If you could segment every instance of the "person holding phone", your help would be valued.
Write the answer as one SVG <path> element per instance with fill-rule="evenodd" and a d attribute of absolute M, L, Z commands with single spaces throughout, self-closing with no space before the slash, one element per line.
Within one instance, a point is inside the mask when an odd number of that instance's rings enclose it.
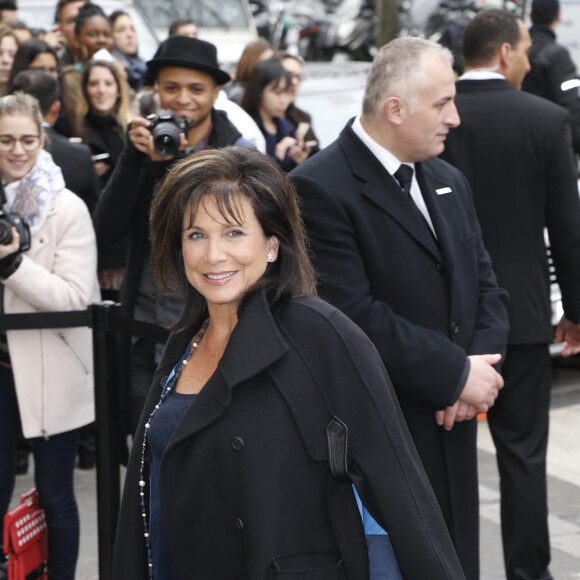
<path fill-rule="evenodd" d="M 311 115 L 307 112 L 299 108 L 295 103 L 299 92 L 303 74 L 303 59 L 298 55 L 294 55 L 284 51 L 280 51 L 276 53 L 276 57 L 285 69 L 289 71 L 292 77 L 292 85 L 290 91 L 291 97 L 291 101 L 285 113 L 285 118 L 290 120 L 298 129 L 303 122 L 306 129 L 305 141 L 317 141 L 311 148 L 310 156 L 320 151 L 317 137 L 313 131 Z"/>
<path fill-rule="evenodd" d="M 93 155 L 94 166 L 99 178 L 100 191 L 105 187 L 125 146 L 125 128 L 132 118 L 128 95 L 128 88 L 117 67 L 111 61 L 89 61 L 84 70 L 82 80 L 82 88 L 84 99 L 86 139 Z M 125 270 L 130 237 L 126 236 L 118 242 L 108 243 L 99 242 L 99 281 L 103 297 L 115 301 L 119 299 L 119 292 Z"/>
<path fill-rule="evenodd" d="M 125 145 L 125 137 L 124 132 L 126 125 L 130 122 L 132 117 L 126 82 L 122 79 L 116 66 L 108 61 L 90 61 L 85 68 L 82 81 L 82 89 L 85 100 L 84 107 L 85 113 L 84 118 L 86 126 L 88 143 L 94 156 L 95 167 L 100 178 L 101 189 L 105 186 L 118 158 L 121 154 Z"/>
<path fill-rule="evenodd" d="M 283 171 L 289 172 L 307 159 L 316 141 L 306 141 L 305 137 L 309 127 L 297 127 L 284 117 L 286 111 L 292 100 L 291 90 L 292 84 L 292 75 L 275 59 L 268 59 L 257 63 L 250 76 L 242 101 L 242 107 L 251 115 L 258 125 L 266 140 L 266 152 L 274 158 Z"/>

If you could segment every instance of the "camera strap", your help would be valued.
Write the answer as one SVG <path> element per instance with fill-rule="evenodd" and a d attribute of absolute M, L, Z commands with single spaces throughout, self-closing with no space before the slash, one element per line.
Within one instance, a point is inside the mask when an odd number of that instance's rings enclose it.
<path fill-rule="evenodd" d="M 213 130 L 213 122 L 210 121 L 210 126 L 207 132 L 204 136 L 202 140 L 201 140 L 192 148 L 193 152 L 195 152 L 203 150 L 207 145 L 211 134 Z"/>

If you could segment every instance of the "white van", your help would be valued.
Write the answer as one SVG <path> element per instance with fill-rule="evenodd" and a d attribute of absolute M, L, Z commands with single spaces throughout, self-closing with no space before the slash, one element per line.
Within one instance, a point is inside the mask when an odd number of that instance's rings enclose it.
<path fill-rule="evenodd" d="M 237 62 L 245 46 L 258 38 L 255 24 L 249 6 L 248 0 L 134 0 L 134 4 L 138 6 L 154 25 L 157 36 L 162 40 L 167 36 L 170 24 L 176 19 L 185 18 L 192 19 L 198 27 L 198 37 L 214 44 L 217 48 L 219 62 L 223 65 L 233 65 Z"/>

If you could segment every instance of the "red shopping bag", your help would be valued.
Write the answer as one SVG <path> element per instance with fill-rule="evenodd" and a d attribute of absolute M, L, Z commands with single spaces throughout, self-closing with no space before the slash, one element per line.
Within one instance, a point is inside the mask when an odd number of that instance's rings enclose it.
<path fill-rule="evenodd" d="M 47 532 L 44 511 L 38 506 L 38 495 L 35 489 L 31 490 L 21 496 L 21 503 L 5 514 L 3 533 L 5 553 L 8 557 L 8 580 L 24 580 L 28 577 L 43 580 L 47 579 L 46 569 L 47 549 Z"/>

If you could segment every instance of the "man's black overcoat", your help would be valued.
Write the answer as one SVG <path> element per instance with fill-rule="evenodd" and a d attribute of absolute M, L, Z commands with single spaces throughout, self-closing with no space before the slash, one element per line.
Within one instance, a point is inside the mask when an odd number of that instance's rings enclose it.
<path fill-rule="evenodd" d="M 553 340 L 548 265 L 544 234 L 546 227 L 549 234 L 551 251 L 562 294 L 564 312 L 569 320 L 580 323 L 580 203 L 578 194 L 576 165 L 573 158 L 568 115 L 564 109 L 546 100 L 515 89 L 505 79 L 465 80 L 457 82 L 456 104 L 462 120 L 461 126 L 452 130 L 443 156 L 463 171 L 471 183 L 478 216 L 499 283 L 510 295 L 509 315 L 510 323 L 509 347 L 504 369 L 505 385 L 487 419 L 495 443 L 501 483 L 502 536 L 507 576 L 537 578 L 545 574 L 550 558 L 545 462 L 549 428 L 550 371 L 547 345 Z"/>
<path fill-rule="evenodd" d="M 443 157 L 461 168 L 470 181 L 486 247 L 492 257 L 494 270 L 501 284 L 510 294 L 509 314 L 510 322 L 509 345 L 548 344 L 553 340 L 547 253 L 545 247 L 544 228 L 548 228 L 552 257 L 555 264 L 567 318 L 580 323 L 580 202 L 567 113 L 564 109 L 545 100 L 513 88 L 506 79 L 476 81 L 458 81 L 456 101 L 463 125 L 451 131 Z M 501 138 L 501 148 L 493 145 Z"/>
<path fill-rule="evenodd" d="M 370 338 L 378 350 L 389 373 L 418 451 L 447 521 L 449 529 L 468 578 L 478 578 L 478 506 L 475 420 L 458 424 L 448 433 L 435 424 L 435 411 L 454 403 L 465 380 L 467 354 L 504 353 L 508 327 L 506 311 L 506 292 L 498 288 L 488 255 L 484 248 L 467 181 L 459 171 L 439 159 L 416 164 L 418 180 L 437 234 L 437 242 L 415 207 L 396 182 L 347 125 L 336 142 L 290 173 L 303 202 L 303 212 L 319 277 L 321 295 L 349 316 Z"/>

